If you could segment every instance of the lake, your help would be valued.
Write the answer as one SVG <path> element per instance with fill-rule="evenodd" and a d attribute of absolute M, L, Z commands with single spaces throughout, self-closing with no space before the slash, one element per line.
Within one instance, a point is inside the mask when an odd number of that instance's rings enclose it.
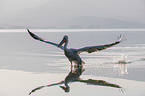
<path fill-rule="evenodd" d="M 1 79 L 0 86 L 1 84 L 0 96 L 28 96 L 31 91 L 31 96 L 97 96 L 95 95 L 102 96 L 145 96 L 145 74 L 144 76 L 145 70 L 145 29 L 106 29 L 102 30 L 94 29 L 62 29 L 49 30 L 43 29 L 32 29 L 31 31 L 41 37 L 45 38 L 46 40 L 58 43 L 61 41 L 64 35 L 68 35 L 69 39 L 69 48 L 81 48 L 87 46 L 107 44 L 115 42 L 120 34 L 123 34 L 127 40 L 117 45 L 102 51 L 96 52 L 89 54 L 85 52 L 80 54 L 81 58 L 85 63 L 82 67 L 72 66 L 71 68 L 70 63 L 64 55 L 63 50 L 60 49 L 52 45 L 41 42 L 35 40 L 27 33 L 26 29 L 0 29 L 0 73 Z M 65 88 L 66 84 L 65 83 L 66 81 L 69 88 Z M 73 78 L 78 78 L 77 80 Z"/>

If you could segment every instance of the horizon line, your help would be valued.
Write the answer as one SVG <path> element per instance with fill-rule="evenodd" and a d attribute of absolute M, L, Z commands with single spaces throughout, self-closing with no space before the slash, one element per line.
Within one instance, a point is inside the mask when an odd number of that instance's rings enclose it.
<path fill-rule="evenodd" d="M 111 31 L 145 31 L 145 29 L 144 29 L 138 28 L 140 29 L 136 28 L 128 28 L 130 29 L 125 28 L 121 29 L 122 28 L 117 28 L 103 29 L 92 29 L 88 28 L 80 29 L 32 29 L 34 28 L 30 29 L 31 31 L 36 32 L 89 32 L 87 31 L 94 32 L 98 32 L 102 31 L 100 32 Z M 0 29 L 0 32 L 27 32 L 27 29 Z"/>

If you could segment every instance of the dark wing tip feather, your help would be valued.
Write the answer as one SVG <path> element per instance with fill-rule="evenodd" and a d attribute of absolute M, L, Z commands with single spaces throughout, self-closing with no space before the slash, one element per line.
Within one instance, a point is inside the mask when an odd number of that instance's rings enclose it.
<path fill-rule="evenodd" d="M 35 39 L 37 40 L 44 41 L 44 39 L 38 36 L 31 32 L 29 31 L 31 30 L 27 29 L 28 33 Z"/>
<path fill-rule="evenodd" d="M 122 35 L 119 35 L 116 42 L 109 44 L 101 45 L 97 46 L 93 46 L 81 48 L 77 50 L 77 53 L 80 54 L 81 52 L 85 52 L 92 53 L 98 51 L 104 50 L 108 48 L 118 44 L 126 40 L 128 40 L 123 36 L 125 35 L 120 34 Z"/>

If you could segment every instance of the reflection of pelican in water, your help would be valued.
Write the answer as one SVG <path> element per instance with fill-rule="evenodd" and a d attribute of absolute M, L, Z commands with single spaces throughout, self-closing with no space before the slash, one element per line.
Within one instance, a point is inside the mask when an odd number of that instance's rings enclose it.
<path fill-rule="evenodd" d="M 69 92 L 70 90 L 70 88 L 68 84 L 71 82 L 78 81 L 80 80 L 80 77 L 83 71 L 86 71 L 81 67 L 83 66 L 76 66 L 78 67 L 75 66 L 73 71 L 72 69 L 72 65 L 71 67 L 71 71 L 70 72 L 66 77 L 64 83 L 65 86 L 59 86 L 64 90 L 66 91 L 64 92 Z"/>
<path fill-rule="evenodd" d="M 110 83 L 103 80 L 96 80 L 92 79 L 84 80 L 81 78 L 80 77 L 85 70 L 83 67 L 84 66 L 74 66 L 74 67 L 73 69 L 71 65 L 71 70 L 69 74 L 66 76 L 65 80 L 60 82 L 48 85 L 38 87 L 32 90 L 29 94 L 29 95 L 36 91 L 41 89 L 45 87 L 49 87 L 57 85 L 61 85 L 60 88 L 62 88 L 65 92 L 69 92 L 70 90 L 70 88 L 69 83 L 74 82 L 79 82 L 86 83 L 88 85 L 93 85 L 104 86 L 109 87 L 120 88 L 122 92 L 122 87 L 118 86 L 120 85 Z M 63 86 L 60 84 L 64 84 L 64 86 Z"/>
<path fill-rule="evenodd" d="M 67 48 L 68 42 L 68 37 L 66 34 L 63 38 L 62 41 L 58 44 L 48 41 L 47 41 L 44 39 L 36 35 L 29 31 L 29 29 L 27 29 L 27 30 L 31 36 L 35 39 L 46 43 L 51 44 L 60 48 L 65 51 L 64 52 L 65 55 L 71 63 L 72 66 L 72 62 L 74 62 L 79 65 L 82 65 L 84 63 L 78 54 L 82 52 L 86 52 L 91 53 L 97 51 L 104 50 L 105 49 L 113 46 L 120 43 L 120 42 L 124 40 L 122 40 L 122 35 L 119 36 L 117 41 L 113 43 L 104 45 L 94 46 L 90 46 L 78 49 L 69 49 Z M 62 44 L 64 43 L 65 43 L 63 47 Z"/>

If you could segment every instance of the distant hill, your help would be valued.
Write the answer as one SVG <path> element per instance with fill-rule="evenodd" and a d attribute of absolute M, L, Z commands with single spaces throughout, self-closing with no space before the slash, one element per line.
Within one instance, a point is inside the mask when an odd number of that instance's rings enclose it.
<path fill-rule="evenodd" d="M 99 18 L 91 16 L 84 16 L 86 17 L 73 18 L 75 19 L 68 20 L 64 22 L 61 22 L 61 25 L 58 25 L 62 27 L 77 28 L 145 28 L 145 24 L 133 22 L 124 21 L 115 19 L 107 18 Z"/>
<path fill-rule="evenodd" d="M 14 25 L 2 24 L 0 24 L 0 29 L 21 29 L 30 28 L 26 26 L 22 26 L 16 25 L 18 26 Z"/>
<path fill-rule="evenodd" d="M 107 28 L 145 28 L 145 24 L 134 22 L 132 22 L 120 20 L 109 18 L 100 18 L 92 16 L 85 16 L 81 17 L 70 19 L 63 21 L 55 23 L 53 26 L 32 26 L 34 25 L 30 26 L 26 26 L 12 25 L 4 24 L 0 24 L 0 29 L 7 29 L 12 28 L 10 29 L 16 28 L 14 29 L 18 28 L 16 29 L 27 28 L 41 28 L 39 29 L 44 28 L 102 28 L 100 29 Z"/>

